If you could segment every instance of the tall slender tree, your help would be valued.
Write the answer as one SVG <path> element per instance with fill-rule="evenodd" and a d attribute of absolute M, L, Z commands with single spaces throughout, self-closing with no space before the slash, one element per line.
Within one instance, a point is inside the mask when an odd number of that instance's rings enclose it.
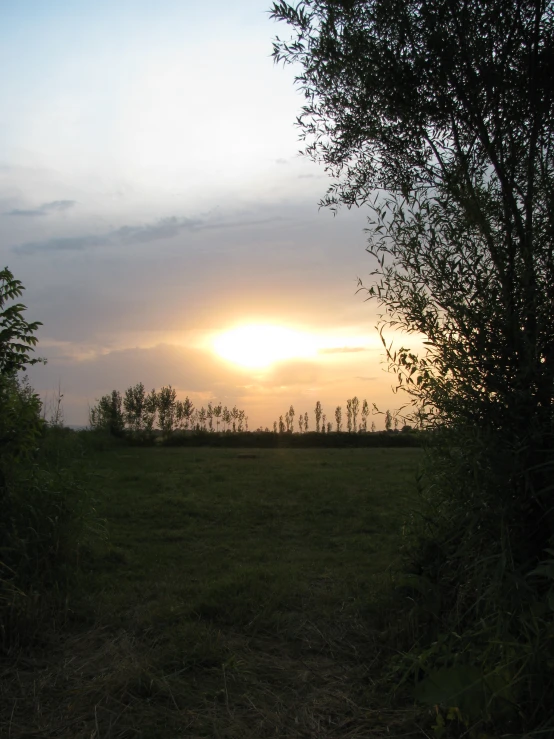
<path fill-rule="evenodd" d="M 322 416 L 322 407 L 320 402 L 319 399 L 316 403 L 315 410 L 316 432 L 319 433 L 320 431 L 320 427 Z"/>
<path fill-rule="evenodd" d="M 359 411 L 359 400 L 356 395 L 351 399 L 352 417 L 352 424 L 354 433 L 358 432 L 357 431 L 357 418 Z"/>
<path fill-rule="evenodd" d="M 367 432 L 367 422 L 369 414 L 369 407 L 368 403 L 366 399 L 363 400 L 361 415 L 362 421 L 362 427 L 365 432 Z"/>
<path fill-rule="evenodd" d="M 342 425 L 342 408 L 341 406 L 337 406 L 335 410 L 335 414 L 336 428 L 337 433 L 341 431 Z"/>
<path fill-rule="evenodd" d="M 290 421 L 290 431 L 294 430 L 293 429 L 293 425 L 294 421 L 295 413 L 294 407 L 291 405 L 288 412 Z"/>
<path fill-rule="evenodd" d="M 347 429 L 348 433 L 352 433 L 352 400 L 348 398 L 347 403 Z"/>

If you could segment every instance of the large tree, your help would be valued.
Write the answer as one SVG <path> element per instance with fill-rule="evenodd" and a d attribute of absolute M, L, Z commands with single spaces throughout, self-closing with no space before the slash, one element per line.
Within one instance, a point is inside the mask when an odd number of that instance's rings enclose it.
<path fill-rule="evenodd" d="M 536 450 L 551 449 L 554 393 L 554 146 L 552 80 L 554 76 L 554 4 L 537 0 L 307 0 L 294 7 L 284 2 L 274 5 L 272 15 L 293 27 L 294 38 L 275 41 L 274 59 L 299 65 L 297 80 L 307 100 L 298 120 L 308 155 L 323 163 L 334 179 L 323 202 L 332 206 L 370 204 L 373 213 L 368 250 L 376 258 L 373 283 L 367 287 L 384 308 L 384 322 L 426 337 L 426 351 L 420 355 L 401 349 L 389 355 L 399 380 L 432 417 L 442 423 L 478 424 L 484 433 L 500 433 L 514 448 L 527 450 L 526 467 L 543 463 Z"/>
<path fill-rule="evenodd" d="M 443 634 L 466 628 L 468 654 L 494 633 L 510 634 L 506 641 L 525 643 L 524 615 L 530 599 L 544 597 L 513 586 L 516 581 L 531 583 L 537 560 L 543 558 L 554 534 L 552 483 L 554 432 L 554 133 L 553 121 L 554 6 L 551 0 L 305 0 L 294 6 L 284 2 L 274 4 L 271 15 L 292 27 L 292 38 L 275 40 L 274 59 L 296 65 L 305 103 L 298 121 L 307 155 L 324 165 L 332 179 L 323 203 L 331 207 L 368 205 L 371 209 L 368 250 L 375 259 L 369 290 L 383 308 L 382 330 L 389 325 L 426 338 L 423 353 L 386 345 L 392 369 L 415 403 L 417 419 L 459 435 L 443 449 L 447 464 L 434 466 L 432 526 L 441 520 L 445 529 L 425 572 L 441 588 Z M 519 658 L 530 707 L 535 686 L 522 650 L 509 666 L 490 639 L 477 660 L 512 671 Z M 534 676 L 548 672 L 541 655 L 546 637 L 538 638 Z"/>

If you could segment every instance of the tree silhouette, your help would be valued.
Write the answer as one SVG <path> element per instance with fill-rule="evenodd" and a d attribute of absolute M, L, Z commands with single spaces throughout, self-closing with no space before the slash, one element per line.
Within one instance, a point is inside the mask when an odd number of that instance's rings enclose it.
<path fill-rule="evenodd" d="M 320 427 L 322 416 L 322 407 L 320 401 L 317 401 L 316 404 L 315 409 L 316 431 L 318 434 L 320 431 Z"/>
<path fill-rule="evenodd" d="M 367 422 L 369 414 L 369 408 L 367 400 L 364 399 L 363 401 L 361 414 L 363 430 L 367 433 Z"/>
<path fill-rule="evenodd" d="M 354 434 L 357 432 L 357 418 L 359 411 L 359 399 L 355 395 L 351 400 L 352 421 Z"/>
<path fill-rule="evenodd" d="M 222 412 L 222 405 L 223 404 L 219 403 L 213 408 L 213 414 L 216 420 L 216 431 L 219 432 L 220 418 L 221 420 Z"/>
<path fill-rule="evenodd" d="M 352 403 L 351 399 L 347 399 L 347 429 L 348 433 L 352 433 Z"/>
<path fill-rule="evenodd" d="M 143 416 L 145 408 L 146 394 L 144 385 L 139 383 L 134 386 L 129 387 L 125 392 L 123 399 L 124 416 L 125 424 L 133 431 L 137 433 L 143 430 L 144 422 Z"/>
<path fill-rule="evenodd" d="M 337 406 L 335 410 L 335 414 L 336 428 L 337 433 L 341 431 L 342 425 L 342 408 L 341 406 Z"/>

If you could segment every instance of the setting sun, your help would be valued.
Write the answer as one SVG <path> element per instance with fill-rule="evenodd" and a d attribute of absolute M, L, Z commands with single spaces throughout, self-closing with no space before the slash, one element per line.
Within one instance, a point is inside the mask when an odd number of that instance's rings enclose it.
<path fill-rule="evenodd" d="M 289 359 L 310 357 L 316 354 L 316 347 L 314 339 L 310 335 L 283 327 L 271 325 L 249 325 L 232 329 L 220 335 L 215 339 L 213 344 L 215 352 L 225 360 L 250 368 L 264 368 L 276 362 Z"/>

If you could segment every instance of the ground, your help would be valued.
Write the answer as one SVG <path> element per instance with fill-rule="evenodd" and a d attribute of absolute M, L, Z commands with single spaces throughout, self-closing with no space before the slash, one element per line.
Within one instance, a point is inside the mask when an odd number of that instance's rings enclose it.
<path fill-rule="evenodd" d="M 248 450 L 248 457 L 233 449 L 149 449 L 123 447 L 96 453 L 88 460 L 88 483 L 100 518 L 105 521 L 106 537 L 85 555 L 83 580 L 68 609 L 67 621 L 33 655 L 22 655 L 19 664 L 5 675 L 0 736 L 14 738 L 38 736 L 91 739 L 220 737 L 242 739 L 272 737 L 356 738 L 378 736 L 408 736 L 405 720 L 411 709 L 392 708 L 379 686 L 391 628 L 402 628 L 385 612 L 387 600 L 383 594 L 398 568 L 403 526 L 417 502 L 415 475 L 422 451 L 415 449 Z"/>

